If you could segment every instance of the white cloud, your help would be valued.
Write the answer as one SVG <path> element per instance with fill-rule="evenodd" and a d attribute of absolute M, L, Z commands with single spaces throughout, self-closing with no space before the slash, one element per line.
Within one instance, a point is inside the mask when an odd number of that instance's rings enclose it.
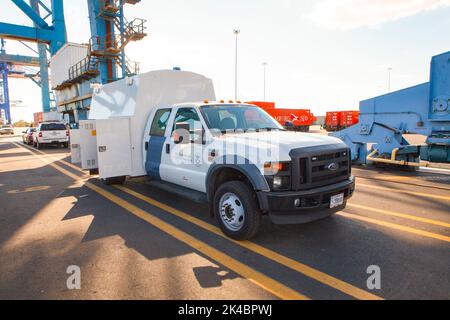
<path fill-rule="evenodd" d="M 336 29 L 347 30 L 362 27 L 375 27 L 383 23 L 397 20 L 423 12 L 433 10 L 444 7 L 450 6 L 450 0 L 322 0 L 316 4 L 312 12 L 305 16 L 320 26 L 332 29 Z"/>

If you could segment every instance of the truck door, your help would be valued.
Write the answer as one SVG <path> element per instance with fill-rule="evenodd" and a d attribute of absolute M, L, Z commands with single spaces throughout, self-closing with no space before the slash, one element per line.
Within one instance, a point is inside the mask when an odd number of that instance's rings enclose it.
<path fill-rule="evenodd" d="M 191 107 L 180 107 L 176 112 L 171 129 L 170 137 L 167 141 L 163 151 L 161 171 L 161 175 L 162 179 L 197 191 L 205 192 L 205 179 L 209 165 L 205 162 L 204 155 L 205 146 L 204 143 L 204 126 L 196 109 Z"/>
<path fill-rule="evenodd" d="M 149 136 L 148 141 L 145 142 L 146 158 L 145 167 L 147 174 L 153 179 L 161 180 L 161 174 L 160 167 L 161 169 L 162 156 L 164 151 L 163 149 L 167 140 L 171 139 L 166 134 L 167 129 L 171 113 L 171 108 L 161 109 L 157 110 L 151 124 L 148 134 Z"/>

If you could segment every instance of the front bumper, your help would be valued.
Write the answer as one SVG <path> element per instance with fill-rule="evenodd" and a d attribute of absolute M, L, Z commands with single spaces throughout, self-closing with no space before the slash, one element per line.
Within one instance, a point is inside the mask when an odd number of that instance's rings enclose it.
<path fill-rule="evenodd" d="M 286 192 L 258 192 L 257 195 L 261 209 L 268 214 L 273 223 L 278 224 L 299 224 L 306 223 L 322 219 L 342 210 L 346 207 L 347 200 L 351 198 L 355 189 L 355 177 L 350 177 L 349 179 L 335 184 L 314 189 L 302 191 Z M 330 200 L 332 196 L 336 195 L 344 193 L 344 205 L 330 209 Z M 300 200 L 300 206 L 295 205 L 296 199 Z"/>

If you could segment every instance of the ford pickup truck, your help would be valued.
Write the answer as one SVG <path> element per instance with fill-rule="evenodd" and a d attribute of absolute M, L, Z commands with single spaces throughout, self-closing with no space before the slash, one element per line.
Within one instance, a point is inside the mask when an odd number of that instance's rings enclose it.
<path fill-rule="evenodd" d="M 325 218 L 345 208 L 347 200 L 352 196 L 355 189 L 355 180 L 351 172 L 350 150 L 341 140 L 332 137 L 286 131 L 271 117 L 264 111 L 256 106 L 236 103 L 231 104 L 207 102 L 182 104 L 156 109 L 152 112 L 148 121 L 143 142 L 145 169 L 150 179 L 175 190 L 183 189 L 188 193 L 200 193 L 209 202 L 211 210 L 222 230 L 229 237 L 239 240 L 249 239 L 257 233 L 263 215 L 268 215 L 275 224 L 302 224 Z"/>

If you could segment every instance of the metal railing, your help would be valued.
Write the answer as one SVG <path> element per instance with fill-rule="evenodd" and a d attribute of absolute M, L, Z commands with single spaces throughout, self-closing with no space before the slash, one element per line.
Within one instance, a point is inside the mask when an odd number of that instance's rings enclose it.
<path fill-rule="evenodd" d="M 121 49 L 121 38 L 120 34 L 116 34 L 109 37 L 105 37 L 95 36 L 91 38 L 89 43 L 91 49 L 91 53 L 95 55 L 116 55 Z"/>
<path fill-rule="evenodd" d="M 90 74 L 96 74 L 98 73 L 99 65 L 99 60 L 94 57 L 88 55 L 88 56 L 80 61 L 74 65 L 69 69 L 69 80 L 74 80 L 82 76 Z"/>

